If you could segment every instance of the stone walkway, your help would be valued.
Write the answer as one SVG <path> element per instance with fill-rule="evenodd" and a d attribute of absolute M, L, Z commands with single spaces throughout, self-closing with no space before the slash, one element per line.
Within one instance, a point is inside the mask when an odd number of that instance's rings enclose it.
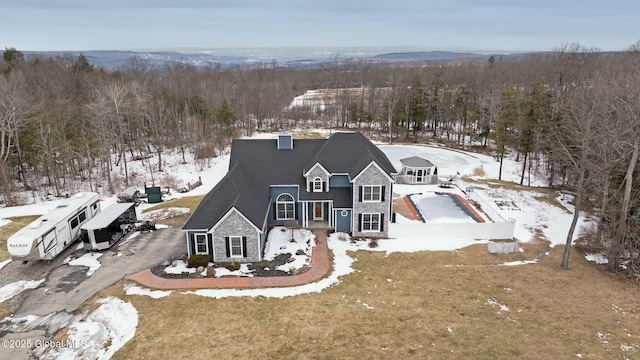
<path fill-rule="evenodd" d="M 170 290 L 177 289 L 211 289 L 232 288 L 236 289 L 270 287 L 286 287 L 302 285 L 316 281 L 325 276 L 330 269 L 330 265 L 327 240 L 327 234 L 326 230 L 312 230 L 316 238 L 316 244 L 312 251 L 311 260 L 311 268 L 302 274 L 290 276 L 266 277 L 235 277 L 213 278 L 195 278 L 175 279 L 163 278 L 155 275 L 148 269 L 126 277 L 126 279 L 134 281 L 146 287 L 154 289 Z"/>

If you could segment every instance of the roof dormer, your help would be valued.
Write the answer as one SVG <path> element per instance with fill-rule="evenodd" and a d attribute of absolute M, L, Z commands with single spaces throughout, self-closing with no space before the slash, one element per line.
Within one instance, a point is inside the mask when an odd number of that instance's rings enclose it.
<path fill-rule="evenodd" d="M 324 192 L 329 190 L 328 182 L 331 175 L 320 163 L 316 163 L 311 169 L 303 174 L 306 179 L 306 188 L 307 192 Z"/>

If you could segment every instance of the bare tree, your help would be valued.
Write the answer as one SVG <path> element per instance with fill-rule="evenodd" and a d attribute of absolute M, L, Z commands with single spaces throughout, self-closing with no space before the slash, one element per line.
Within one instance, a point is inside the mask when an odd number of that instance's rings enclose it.
<path fill-rule="evenodd" d="M 571 165 L 571 169 L 576 178 L 574 182 L 576 193 L 574 204 L 575 208 L 571 224 L 567 235 L 563 257 L 560 266 L 563 270 L 569 268 L 569 257 L 575 231 L 589 181 L 590 160 L 592 153 L 593 144 L 597 141 L 597 132 L 602 122 L 601 116 L 602 112 L 602 100 L 592 83 L 586 83 L 570 89 L 567 94 L 567 98 L 564 109 L 563 123 L 559 125 L 555 134 L 555 148 L 564 155 Z"/>
<path fill-rule="evenodd" d="M 2 183 L 3 193 L 6 204 L 13 204 L 13 187 L 8 160 L 14 149 L 18 146 L 19 140 L 18 134 L 19 130 L 25 123 L 29 115 L 29 97 L 25 87 L 24 76 L 20 70 L 13 70 L 5 76 L 0 76 L 0 179 Z"/>

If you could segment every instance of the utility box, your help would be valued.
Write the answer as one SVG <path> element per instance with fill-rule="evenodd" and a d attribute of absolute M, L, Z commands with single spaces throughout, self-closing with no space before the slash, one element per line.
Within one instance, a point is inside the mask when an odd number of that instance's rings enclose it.
<path fill-rule="evenodd" d="M 159 187 L 145 187 L 145 191 L 147 195 L 147 202 L 151 204 L 156 203 L 158 203 L 162 201 L 162 197 L 161 188 Z"/>

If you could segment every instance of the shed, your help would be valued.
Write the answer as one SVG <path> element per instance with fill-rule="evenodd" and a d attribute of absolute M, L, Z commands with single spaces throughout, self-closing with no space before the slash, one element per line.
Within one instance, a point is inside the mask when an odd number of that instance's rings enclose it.
<path fill-rule="evenodd" d="M 400 159 L 402 166 L 402 170 L 399 176 L 399 181 L 410 184 L 416 184 L 433 183 L 437 182 L 437 167 L 429 160 L 416 156 Z"/>
<path fill-rule="evenodd" d="M 131 226 L 137 221 L 137 217 L 135 209 L 135 203 L 117 203 L 108 207 L 89 221 L 80 227 L 83 235 L 84 247 L 93 250 L 100 250 L 108 248 L 116 242 L 127 233 Z"/>
<path fill-rule="evenodd" d="M 148 203 L 158 203 L 162 201 L 162 197 L 161 188 L 159 187 L 145 187 L 145 191 L 147 195 L 147 199 Z"/>

